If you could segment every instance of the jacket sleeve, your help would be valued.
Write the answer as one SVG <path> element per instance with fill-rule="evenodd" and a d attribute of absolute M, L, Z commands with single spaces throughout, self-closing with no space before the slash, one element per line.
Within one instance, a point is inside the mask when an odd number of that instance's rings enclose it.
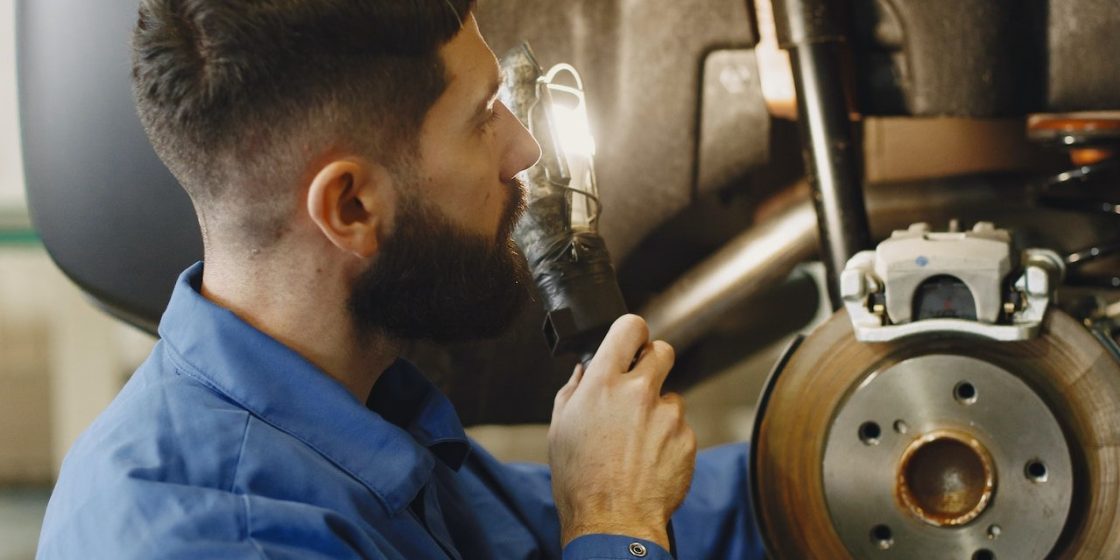
<path fill-rule="evenodd" d="M 672 560 L 670 553 L 658 545 L 649 541 L 620 535 L 595 534 L 582 536 L 573 540 L 563 549 L 563 560 Z"/>

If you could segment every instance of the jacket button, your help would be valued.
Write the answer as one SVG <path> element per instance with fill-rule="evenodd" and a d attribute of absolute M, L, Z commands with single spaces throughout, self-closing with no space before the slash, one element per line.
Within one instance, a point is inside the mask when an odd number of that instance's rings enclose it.
<path fill-rule="evenodd" d="M 640 543 L 634 542 L 629 545 L 629 551 L 633 556 L 641 558 L 646 556 L 648 551 L 644 545 Z"/>

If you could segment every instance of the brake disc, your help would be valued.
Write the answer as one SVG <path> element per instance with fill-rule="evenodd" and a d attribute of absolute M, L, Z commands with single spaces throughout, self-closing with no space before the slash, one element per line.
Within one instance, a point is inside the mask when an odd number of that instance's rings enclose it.
<path fill-rule="evenodd" d="M 781 559 L 820 558 L 959 558 L 977 560 L 1050 558 L 1120 558 L 1120 532 L 1114 530 L 1120 511 L 1120 367 L 1114 353 L 1074 319 L 1058 311 L 1049 312 L 1038 337 L 1020 342 L 999 342 L 957 335 L 931 334 L 878 343 L 856 342 L 849 316 L 842 310 L 801 342 L 778 366 L 767 385 L 756 421 L 751 459 L 753 502 L 771 556 Z"/>

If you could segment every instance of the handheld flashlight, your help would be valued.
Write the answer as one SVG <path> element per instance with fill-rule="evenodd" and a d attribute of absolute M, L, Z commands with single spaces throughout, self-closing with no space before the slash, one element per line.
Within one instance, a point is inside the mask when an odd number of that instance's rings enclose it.
<path fill-rule="evenodd" d="M 502 100 L 529 129 L 541 144 L 542 156 L 538 164 L 517 176 L 527 188 L 526 212 L 514 230 L 514 239 L 523 250 L 547 311 L 543 331 L 553 355 L 575 353 L 585 362 L 594 354 L 612 323 L 627 311 L 606 246 L 597 229 L 601 209 L 594 170 L 595 143 L 590 129 L 582 80 L 576 69 L 567 64 L 559 64 L 546 71 L 541 68 L 529 45 L 525 43 L 509 52 L 502 60 L 504 75 L 500 96 Z"/>

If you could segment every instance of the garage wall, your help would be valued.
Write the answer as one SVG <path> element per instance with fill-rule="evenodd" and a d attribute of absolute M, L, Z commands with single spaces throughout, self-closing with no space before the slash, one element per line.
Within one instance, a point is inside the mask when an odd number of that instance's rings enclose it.
<path fill-rule="evenodd" d="M 23 189 L 23 174 L 20 156 L 17 120 L 18 111 L 16 97 L 15 45 L 14 28 L 14 0 L 0 0 L 0 209 L 22 208 L 26 205 Z"/>

